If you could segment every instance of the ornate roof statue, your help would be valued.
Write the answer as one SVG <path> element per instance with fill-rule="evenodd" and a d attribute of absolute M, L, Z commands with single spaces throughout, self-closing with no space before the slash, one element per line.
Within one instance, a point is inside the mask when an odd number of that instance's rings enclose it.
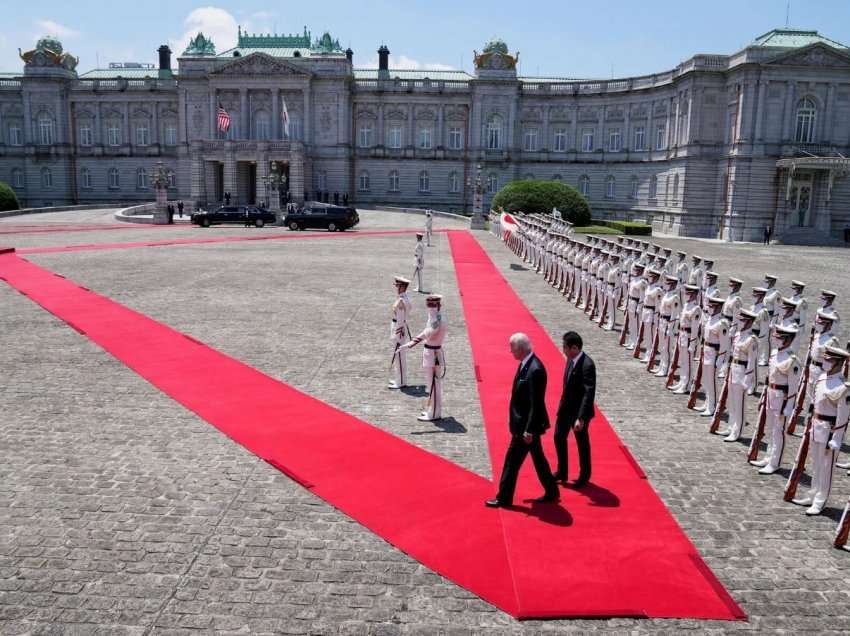
<path fill-rule="evenodd" d="M 497 38 L 492 38 L 485 46 L 481 55 L 474 51 L 474 63 L 476 70 L 493 71 L 511 71 L 515 72 L 519 54 L 519 52 L 512 56 L 508 54 L 508 48 L 505 42 Z"/>
<path fill-rule="evenodd" d="M 338 40 L 334 40 L 328 32 L 325 32 L 320 39 L 315 41 L 312 47 L 312 52 L 319 55 L 338 54 L 343 52 Z"/>
<path fill-rule="evenodd" d="M 213 41 L 200 32 L 190 40 L 189 44 L 183 53 L 183 56 L 212 56 L 216 55 L 216 50 Z"/>
<path fill-rule="evenodd" d="M 32 68 L 36 67 L 45 68 L 53 67 L 74 73 L 79 61 L 79 59 L 63 51 L 63 47 L 60 41 L 54 37 L 46 36 L 39 39 L 34 49 L 23 53 L 19 48 L 19 55 L 24 62 L 26 68 Z"/>

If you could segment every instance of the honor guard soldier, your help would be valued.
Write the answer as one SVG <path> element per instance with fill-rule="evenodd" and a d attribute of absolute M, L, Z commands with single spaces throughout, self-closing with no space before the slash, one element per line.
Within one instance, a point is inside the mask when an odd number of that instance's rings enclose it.
<path fill-rule="evenodd" d="M 793 499 L 794 504 L 810 507 L 805 511 L 808 516 L 820 514 L 828 498 L 831 485 L 835 453 L 840 450 L 850 415 L 850 388 L 845 381 L 843 370 L 844 365 L 850 355 L 846 350 L 834 347 L 827 347 L 824 353 L 824 369 L 816 384 L 814 396 L 814 409 L 808 429 L 812 462 L 812 477 L 810 490 L 806 495 Z"/>
<path fill-rule="evenodd" d="M 713 417 L 717 404 L 717 379 L 718 367 L 727 354 L 730 345 L 729 324 L 722 315 L 721 311 L 724 301 L 722 297 L 708 297 L 707 302 L 710 314 L 704 323 L 702 340 L 701 363 L 701 380 L 705 390 L 705 401 L 701 415 L 705 417 Z"/>
<path fill-rule="evenodd" d="M 688 284 L 700 287 L 703 281 L 705 269 L 704 265 L 702 263 L 702 257 L 698 255 L 691 256 L 692 262 L 690 269 L 688 280 Z"/>
<path fill-rule="evenodd" d="M 416 280 L 416 284 L 414 291 L 420 292 L 424 293 L 422 278 L 424 270 L 424 245 L 422 241 L 423 237 L 423 233 L 416 233 L 416 245 L 414 254 L 415 266 L 414 273 L 412 278 Z"/>
<path fill-rule="evenodd" d="M 620 267 L 620 256 L 614 253 L 610 258 L 611 262 L 607 273 L 606 288 L 605 292 L 606 296 L 599 322 L 600 326 L 609 331 L 613 330 L 616 323 L 617 310 L 620 300 L 622 277 L 622 271 Z"/>
<path fill-rule="evenodd" d="M 766 295 L 768 290 L 763 287 L 756 287 L 752 289 L 753 304 L 750 309 L 757 316 L 753 326 L 753 333 L 758 337 L 759 343 L 759 365 L 763 366 L 767 365 L 770 354 L 770 315 L 764 301 Z"/>
<path fill-rule="evenodd" d="M 832 313 L 819 308 L 816 315 L 814 326 L 814 333 L 809 345 L 807 360 L 809 365 L 804 374 L 805 392 L 805 397 L 812 406 L 814 402 L 815 388 L 818 380 L 823 373 L 824 365 L 824 353 L 828 347 L 840 347 L 840 342 L 834 331 L 835 320 L 836 316 Z"/>
<path fill-rule="evenodd" d="M 644 364 L 648 363 L 652 355 L 653 343 L 658 320 L 657 309 L 664 291 L 659 282 L 660 272 L 650 268 L 646 273 L 648 285 L 645 291 L 642 304 L 640 330 L 641 340 L 636 344 L 635 355 Z M 640 353 L 643 348 L 643 354 Z"/>
<path fill-rule="evenodd" d="M 764 286 L 767 290 L 764 301 L 766 307 L 772 321 L 777 311 L 776 304 L 780 300 L 781 296 L 780 290 L 775 287 L 777 279 L 775 275 L 769 273 L 764 275 Z"/>
<path fill-rule="evenodd" d="M 427 408 L 416 418 L 421 421 L 434 421 L 442 418 L 443 386 L 443 381 L 446 371 L 443 343 L 447 332 L 447 325 L 441 313 L 442 295 L 431 294 L 426 297 L 426 304 L 428 315 L 426 326 L 420 334 L 403 346 L 407 348 L 411 348 L 424 341 L 423 358 L 423 367 L 425 371 L 429 396 Z"/>
<path fill-rule="evenodd" d="M 698 333 L 701 326 L 701 318 L 702 310 L 698 301 L 699 286 L 691 284 L 685 284 L 685 304 L 680 315 L 679 329 L 674 357 L 678 366 L 679 378 L 678 382 L 671 386 L 673 375 L 672 370 L 668 377 L 668 387 L 676 394 L 685 394 L 689 392 L 692 376 L 691 372 L 699 338 Z"/>
<path fill-rule="evenodd" d="M 840 330 L 840 316 L 834 306 L 834 302 L 837 296 L 837 295 L 834 291 L 823 289 L 820 296 L 821 302 L 820 308 L 829 311 L 835 316 L 835 320 L 833 326 L 834 331 L 837 332 Z"/>
<path fill-rule="evenodd" d="M 807 321 L 808 313 L 808 304 L 803 295 L 806 284 L 797 280 L 791 280 L 791 288 L 794 294 L 790 297 L 797 303 L 797 308 L 795 314 L 800 331 L 804 332 Z"/>
<path fill-rule="evenodd" d="M 717 298 L 721 296 L 716 284 L 719 276 L 715 271 L 708 270 L 705 273 L 701 282 L 702 316 L 703 326 L 712 314 L 711 308 L 709 302 L 710 298 Z M 702 351 L 701 347 L 704 331 L 701 327 L 699 334 L 698 351 Z"/>
<path fill-rule="evenodd" d="M 671 257 L 672 253 L 672 249 L 668 248 L 663 248 L 662 252 L 664 260 L 664 265 L 663 274 L 672 274 L 674 271 L 674 264 Z"/>
<path fill-rule="evenodd" d="M 779 303 L 779 311 L 774 318 L 774 326 L 777 325 L 788 327 L 793 327 L 797 329 L 797 334 L 794 339 L 791 346 L 796 355 L 799 351 L 799 344 L 802 340 L 801 333 L 801 329 L 796 317 L 797 307 L 798 303 L 792 299 L 787 297 L 781 297 Z"/>
<path fill-rule="evenodd" d="M 662 378 L 667 376 L 676 342 L 677 330 L 681 305 L 680 300 L 680 293 L 678 289 L 678 277 L 667 273 L 665 277 L 665 291 L 660 301 L 658 316 L 658 347 L 660 355 L 659 365 L 654 374 Z"/>
<path fill-rule="evenodd" d="M 740 294 L 740 290 L 743 283 L 741 279 L 730 277 L 729 282 L 729 294 L 724 303 L 722 310 L 723 317 L 726 319 L 730 326 L 730 340 L 734 339 L 738 326 L 738 314 L 744 305 Z M 721 363 L 721 368 L 719 377 L 725 377 L 727 365 L 725 359 Z"/>
<path fill-rule="evenodd" d="M 638 338 L 641 313 L 641 307 L 645 292 L 648 285 L 648 281 L 644 276 L 645 266 L 639 262 L 635 262 L 632 267 L 632 275 L 628 290 L 628 297 L 627 301 L 625 323 L 623 328 L 625 336 L 623 343 L 627 350 L 633 350 L 638 344 Z"/>
<path fill-rule="evenodd" d="M 674 273 L 678 280 L 678 287 L 680 294 L 680 298 L 684 301 L 684 286 L 689 283 L 690 267 L 686 260 L 687 253 L 683 251 L 678 251 L 677 254 L 678 259 L 675 265 L 675 269 Z"/>
<path fill-rule="evenodd" d="M 745 423 L 745 397 L 755 386 L 755 373 L 757 365 L 758 347 L 758 339 L 752 332 L 752 327 L 756 315 L 748 310 L 742 308 L 737 316 L 738 328 L 732 342 L 731 353 L 727 383 L 727 407 L 728 417 L 727 428 L 717 433 L 725 436 L 723 441 L 730 442 L 738 441 Z"/>
<path fill-rule="evenodd" d="M 390 338 L 394 348 L 391 368 L 395 367 L 395 380 L 389 382 L 388 389 L 400 389 L 407 386 L 407 349 L 402 347 L 410 340 L 410 332 L 407 322 L 411 314 L 412 304 L 408 297 L 407 292 L 410 280 L 400 276 L 396 276 L 394 282 L 397 293 L 397 297 L 392 306 L 392 316 Z"/>
<path fill-rule="evenodd" d="M 433 215 L 431 210 L 426 210 L 425 215 L 425 233 L 426 243 L 429 248 L 431 245 L 431 240 L 433 229 Z"/>
<path fill-rule="evenodd" d="M 766 393 L 765 412 L 768 441 L 766 454 L 763 459 L 750 461 L 752 465 L 760 468 L 759 474 L 773 474 L 779 469 L 785 445 L 786 423 L 793 413 L 802 374 L 802 364 L 790 346 L 797 334 L 797 328 L 778 326 L 773 328 L 771 344 L 773 348 L 769 361 L 769 369 L 765 389 Z"/>

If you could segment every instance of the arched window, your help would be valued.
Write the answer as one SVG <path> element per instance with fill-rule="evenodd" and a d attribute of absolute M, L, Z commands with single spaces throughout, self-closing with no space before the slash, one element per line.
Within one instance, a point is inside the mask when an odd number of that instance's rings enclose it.
<path fill-rule="evenodd" d="M 254 132 L 254 138 L 258 140 L 269 140 L 271 137 L 271 127 L 269 114 L 265 111 L 259 111 L 255 113 Z"/>
<path fill-rule="evenodd" d="M 174 170 L 168 169 L 167 176 L 167 188 L 176 188 L 176 174 Z"/>
<path fill-rule="evenodd" d="M 148 123 L 138 123 L 135 129 L 136 135 L 136 146 L 148 146 L 150 143 L 150 129 Z"/>
<path fill-rule="evenodd" d="M 816 115 L 816 106 L 813 100 L 804 97 L 798 104 L 796 115 L 795 140 L 799 143 L 812 143 L 814 138 Z"/>
<path fill-rule="evenodd" d="M 368 171 L 362 171 L 359 175 L 358 189 L 361 191 L 368 191 L 370 188 L 370 180 Z"/>
<path fill-rule="evenodd" d="M 590 187 L 590 178 L 586 175 L 582 175 L 579 181 L 579 190 L 582 195 L 587 196 L 589 195 Z"/>
<path fill-rule="evenodd" d="M 678 174 L 674 175 L 673 187 L 673 191 L 672 195 L 674 203 L 678 202 L 679 196 L 679 190 L 680 178 Z"/>
<path fill-rule="evenodd" d="M 653 175 L 650 180 L 649 191 L 649 198 L 654 200 L 657 196 L 657 189 L 658 181 L 657 176 Z"/>
<path fill-rule="evenodd" d="M 112 120 L 107 122 L 106 126 L 107 138 L 107 145 L 112 146 L 117 146 L 121 145 L 121 126 L 119 121 Z"/>
<path fill-rule="evenodd" d="M 630 199 L 637 199 L 639 190 L 639 180 L 637 176 L 633 175 L 630 181 Z"/>
<path fill-rule="evenodd" d="M 43 114 L 38 118 L 39 144 L 44 145 L 52 145 L 54 142 L 54 125 L 53 120 L 49 115 Z"/>
<path fill-rule="evenodd" d="M 562 181 L 562 176 L 559 174 L 555 174 L 552 178 L 553 181 L 560 182 Z"/>
<path fill-rule="evenodd" d="M 430 182 L 429 175 L 428 171 L 421 171 L 419 174 L 419 192 L 430 192 Z"/>
<path fill-rule="evenodd" d="M 24 176 L 22 170 L 16 168 L 12 170 L 12 177 L 13 187 L 19 189 L 24 187 Z"/>
<path fill-rule="evenodd" d="M 364 122 L 360 124 L 358 132 L 358 147 L 367 148 L 373 146 L 373 128 L 371 122 Z"/>
<path fill-rule="evenodd" d="M 501 149 L 502 145 L 501 141 L 502 137 L 502 131 L 503 127 L 501 118 L 497 115 L 492 115 L 487 122 L 485 132 L 485 138 L 486 148 L 489 150 L 497 150 Z"/>
<path fill-rule="evenodd" d="M 41 169 L 42 187 L 45 189 L 49 189 L 53 187 L 52 171 L 46 167 Z"/>
<path fill-rule="evenodd" d="M 147 189 L 147 174 L 145 168 L 138 168 L 137 171 L 137 188 L 142 189 Z"/>
<path fill-rule="evenodd" d="M 91 174 L 90 170 L 87 168 L 83 168 L 81 172 L 81 187 L 85 189 L 89 189 L 92 187 Z"/>
<path fill-rule="evenodd" d="M 399 175 L 398 171 L 394 170 L 389 172 L 389 191 L 393 192 L 397 192 L 400 190 L 399 185 Z"/>
<path fill-rule="evenodd" d="M 494 173 L 489 173 L 487 180 L 487 192 L 491 193 L 495 193 L 498 189 L 498 176 Z"/>
<path fill-rule="evenodd" d="M 460 190 L 460 181 L 459 176 L 457 172 L 451 172 L 449 175 L 449 191 L 452 193 L 458 193 Z"/>
<path fill-rule="evenodd" d="M 605 195 L 606 199 L 614 199 L 615 197 L 616 182 L 614 176 L 610 175 L 606 177 L 605 185 L 606 185 Z"/>
<path fill-rule="evenodd" d="M 120 187 L 120 177 L 119 172 L 117 168 L 110 168 L 108 172 L 108 180 L 109 188 L 116 189 Z"/>

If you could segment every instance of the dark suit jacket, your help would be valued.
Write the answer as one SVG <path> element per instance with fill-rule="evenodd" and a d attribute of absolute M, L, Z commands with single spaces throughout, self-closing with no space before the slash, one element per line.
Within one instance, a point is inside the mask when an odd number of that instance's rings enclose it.
<path fill-rule="evenodd" d="M 547 374 L 542 362 L 533 354 L 520 373 L 515 376 L 511 395 L 509 424 L 512 435 L 521 435 L 526 432 L 539 435 L 545 432 L 549 427 L 549 420 L 545 402 L 545 394 L 547 382 Z"/>
<path fill-rule="evenodd" d="M 562 393 L 557 415 L 557 425 L 562 426 L 572 426 L 578 418 L 588 424 L 594 415 L 594 407 L 596 384 L 596 374 L 594 361 L 584 352 L 567 378 L 568 361 L 565 369 Z"/>

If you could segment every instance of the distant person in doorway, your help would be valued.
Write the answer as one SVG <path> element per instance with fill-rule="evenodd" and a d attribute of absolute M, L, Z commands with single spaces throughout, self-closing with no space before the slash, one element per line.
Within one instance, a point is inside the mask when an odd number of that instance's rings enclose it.
<path fill-rule="evenodd" d="M 177 204 L 178 214 L 181 219 L 183 218 L 184 210 L 184 204 L 182 200 L 179 200 Z"/>
<path fill-rule="evenodd" d="M 225 205 L 230 205 L 231 200 L 231 196 L 230 192 L 225 192 L 224 195 Z"/>
<path fill-rule="evenodd" d="M 763 238 L 763 245 L 769 245 L 771 241 L 773 228 L 769 225 L 764 227 Z"/>

